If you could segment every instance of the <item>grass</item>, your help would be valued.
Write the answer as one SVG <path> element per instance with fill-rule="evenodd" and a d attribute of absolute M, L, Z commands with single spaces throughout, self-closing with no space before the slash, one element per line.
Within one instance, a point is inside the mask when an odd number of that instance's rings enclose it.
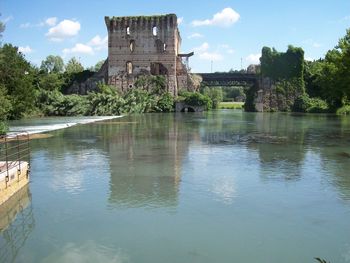
<path fill-rule="evenodd" d="M 219 105 L 219 109 L 242 109 L 244 104 L 244 102 L 220 102 Z"/>

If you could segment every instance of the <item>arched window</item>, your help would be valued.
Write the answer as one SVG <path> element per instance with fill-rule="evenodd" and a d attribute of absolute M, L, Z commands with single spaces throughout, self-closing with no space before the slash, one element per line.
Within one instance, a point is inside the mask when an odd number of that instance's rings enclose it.
<path fill-rule="evenodd" d="M 129 45 L 131 53 L 132 52 L 133 52 L 135 48 L 135 41 L 134 40 L 130 40 L 130 45 Z"/>
<path fill-rule="evenodd" d="M 166 51 L 167 46 L 164 42 L 163 47 L 163 51 Z"/>
<path fill-rule="evenodd" d="M 130 35 L 130 27 L 128 27 L 130 26 L 126 27 L 126 34 L 129 35 Z"/>
<path fill-rule="evenodd" d="M 132 74 L 133 72 L 133 67 L 132 62 L 127 62 L 126 64 L 126 68 L 127 74 Z"/>
<path fill-rule="evenodd" d="M 152 29 L 153 36 L 157 36 L 158 32 L 158 30 L 156 26 L 155 25 Z"/>

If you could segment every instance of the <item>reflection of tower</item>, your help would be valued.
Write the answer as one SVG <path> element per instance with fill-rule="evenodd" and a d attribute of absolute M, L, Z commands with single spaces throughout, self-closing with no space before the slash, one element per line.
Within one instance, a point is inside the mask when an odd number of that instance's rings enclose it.
<path fill-rule="evenodd" d="M 31 203 L 31 196 L 28 185 L 26 185 L 6 202 L 0 208 L 0 262 L 13 262 L 16 256 L 28 237 L 32 231 L 35 225 Z"/>
<path fill-rule="evenodd" d="M 109 146 L 110 164 L 111 173 L 110 186 L 111 190 L 109 199 L 112 204 L 135 207 L 136 206 L 167 207 L 172 207 L 177 205 L 181 170 L 181 161 L 187 150 L 187 138 L 180 138 L 179 133 L 179 123 L 175 121 L 174 115 L 169 114 L 145 115 L 134 117 L 133 123 L 126 125 L 119 125 L 118 131 Z"/>

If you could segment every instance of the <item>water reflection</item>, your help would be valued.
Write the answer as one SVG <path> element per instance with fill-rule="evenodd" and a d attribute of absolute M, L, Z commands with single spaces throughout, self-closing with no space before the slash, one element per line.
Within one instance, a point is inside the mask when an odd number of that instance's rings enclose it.
<path fill-rule="evenodd" d="M 29 186 L 26 185 L 6 202 L 0 208 L 0 262 L 14 262 L 17 255 L 22 247 L 24 246 L 25 242 L 35 227 L 35 223 L 33 214 L 33 210 L 31 204 L 31 194 L 29 190 Z"/>
<path fill-rule="evenodd" d="M 63 262 L 86 263 L 90 262 L 93 263 L 101 262 L 118 263 L 123 263 L 130 262 L 129 258 L 127 254 L 121 250 L 117 250 L 114 248 L 103 246 L 99 244 L 92 240 L 88 240 L 80 244 L 72 243 L 68 243 L 62 248 L 55 251 L 41 261 L 41 262 L 46 263 Z"/>
<path fill-rule="evenodd" d="M 156 114 L 154 115 L 147 115 L 137 116 L 124 120 L 131 125 L 119 125 L 109 139 L 111 142 L 107 148 L 110 158 L 110 167 L 111 173 L 109 202 L 113 205 L 129 207 L 173 207 L 177 206 L 181 173 L 182 160 L 188 150 L 188 142 L 193 138 L 194 134 L 189 128 L 193 129 L 194 127 L 189 127 L 183 122 L 176 120 L 176 115 L 166 115 Z"/>

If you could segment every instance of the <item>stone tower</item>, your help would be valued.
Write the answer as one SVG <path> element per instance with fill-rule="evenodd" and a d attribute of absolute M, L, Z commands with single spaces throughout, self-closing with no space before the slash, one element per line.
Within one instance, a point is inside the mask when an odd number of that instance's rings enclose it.
<path fill-rule="evenodd" d="M 164 75 L 167 81 L 167 91 L 176 96 L 179 88 L 186 88 L 188 75 L 186 66 L 182 62 L 182 58 L 187 55 L 179 54 L 181 42 L 180 34 L 178 29 L 177 18 L 176 14 L 166 14 L 168 15 L 151 16 L 117 17 L 104 17 L 108 32 L 108 84 L 113 85 L 120 89 L 124 92 L 133 87 L 134 81 L 141 75 Z"/>

